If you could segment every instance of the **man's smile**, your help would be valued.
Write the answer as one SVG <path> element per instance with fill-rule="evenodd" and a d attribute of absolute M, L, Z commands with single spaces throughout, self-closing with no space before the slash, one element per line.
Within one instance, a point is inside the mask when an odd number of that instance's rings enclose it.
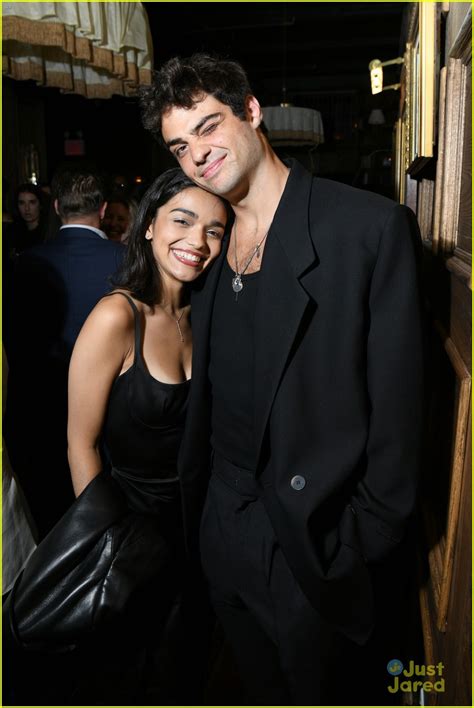
<path fill-rule="evenodd" d="M 215 160 L 209 165 L 203 171 L 200 176 L 205 179 L 208 179 L 216 174 L 216 173 L 220 168 L 222 164 L 225 159 L 225 154 L 224 156 Z"/>

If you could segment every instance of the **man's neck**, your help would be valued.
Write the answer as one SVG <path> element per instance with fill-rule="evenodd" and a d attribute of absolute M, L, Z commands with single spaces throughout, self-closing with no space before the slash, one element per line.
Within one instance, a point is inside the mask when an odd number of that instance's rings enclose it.
<path fill-rule="evenodd" d="M 94 227 L 95 228 L 100 229 L 100 219 L 99 215 L 90 215 L 86 216 L 75 216 L 70 218 L 62 219 L 62 225 L 73 225 Z"/>
<path fill-rule="evenodd" d="M 248 234 L 250 240 L 254 240 L 256 234 L 267 231 L 270 226 L 286 185 L 289 173 L 289 169 L 276 155 L 270 148 L 264 158 L 259 164 L 251 178 L 248 189 L 244 197 L 234 202 L 230 199 L 239 227 L 239 232 L 244 242 Z"/>

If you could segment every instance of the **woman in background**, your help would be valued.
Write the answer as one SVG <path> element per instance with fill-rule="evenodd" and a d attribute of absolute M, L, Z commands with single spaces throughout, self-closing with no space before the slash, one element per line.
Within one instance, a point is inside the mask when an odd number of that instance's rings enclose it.
<path fill-rule="evenodd" d="M 24 183 L 17 188 L 15 198 L 15 217 L 12 231 L 13 235 L 13 248 L 16 255 L 20 253 L 24 250 L 42 243 L 45 239 L 46 229 L 46 216 L 47 210 L 44 203 L 46 196 L 38 186 L 30 183 Z"/>

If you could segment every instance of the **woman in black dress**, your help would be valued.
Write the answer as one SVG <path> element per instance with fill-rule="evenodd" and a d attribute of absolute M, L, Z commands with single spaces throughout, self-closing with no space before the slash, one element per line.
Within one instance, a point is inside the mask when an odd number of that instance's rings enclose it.
<path fill-rule="evenodd" d="M 177 460 L 180 441 L 182 437 L 191 375 L 192 337 L 190 322 L 189 285 L 202 273 L 219 253 L 227 219 L 226 205 L 222 200 L 198 187 L 177 168 L 165 173 L 153 183 L 142 199 L 130 237 L 127 256 L 123 269 L 115 281 L 116 289 L 98 303 L 83 326 L 72 355 L 69 377 L 68 455 L 75 494 L 79 495 L 94 477 L 104 470 L 104 447 L 110 473 L 125 494 L 131 509 L 140 513 L 156 515 L 162 533 L 175 560 L 170 586 L 178 590 L 182 555 L 181 542 L 181 514 Z M 163 578 L 158 578 L 156 587 L 157 613 L 163 609 Z M 143 621 L 153 627 L 153 607 L 144 599 L 144 605 L 148 605 Z M 115 667 L 124 663 L 122 654 Z M 146 626 L 141 627 L 142 634 L 146 634 Z M 127 640 L 128 649 L 134 643 Z"/>

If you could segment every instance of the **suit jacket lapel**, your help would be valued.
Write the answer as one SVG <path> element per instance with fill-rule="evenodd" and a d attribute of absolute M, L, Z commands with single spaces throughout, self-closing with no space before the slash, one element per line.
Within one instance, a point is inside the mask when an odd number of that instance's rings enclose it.
<path fill-rule="evenodd" d="M 202 421 L 203 417 L 200 413 L 201 402 L 205 393 L 205 386 L 207 379 L 211 319 L 215 294 L 228 246 L 228 239 L 223 244 L 221 253 L 203 281 L 199 283 L 199 287 L 193 292 L 191 300 L 191 317 L 193 337 L 193 357 L 191 393 L 189 402 L 185 438 L 192 440 L 195 431 Z M 180 449 L 186 449 L 184 443 Z"/>
<path fill-rule="evenodd" d="M 208 351 L 211 319 L 215 295 L 220 275 L 226 255 L 227 251 L 228 242 L 223 243 L 222 251 L 219 256 L 211 267 L 210 271 L 205 278 L 200 287 L 193 292 L 191 302 L 191 316 L 193 336 L 193 360 L 197 360 L 196 365 L 193 361 L 193 378 L 195 373 L 194 368 L 197 367 L 196 373 L 200 377 L 201 371 L 198 365 L 201 360 L 201 355 Z"/>
<path fill-rule="evenodd" d="M 297 162 L 292 168 L 286 187 L 275 215 L 264 252 L 256 309 L 255 330 L 255 440 L 258 460 L 271 407 L 304 314 L 309 306 L 315 306 L 313 301 L 301 284 L 299 278 L 318 264 L 309 229 L 309 212 L 312 178 Z"/>

